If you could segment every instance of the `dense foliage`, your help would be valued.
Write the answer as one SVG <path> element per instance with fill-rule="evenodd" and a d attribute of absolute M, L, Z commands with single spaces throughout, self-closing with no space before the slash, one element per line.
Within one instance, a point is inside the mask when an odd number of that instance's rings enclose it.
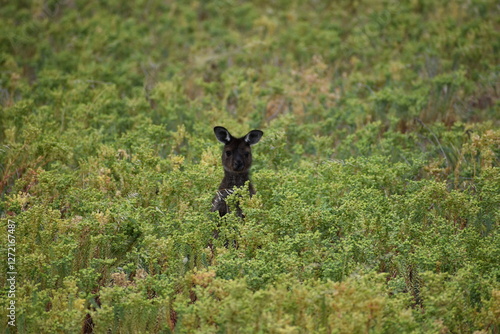
<path fill-rule="evenodd" d="M 77 333 L 92 327 L 95 333 L 496 333 L 500 332 L 500 139 L 499 94 L 500 10 L 495 0 L 433 1 L 429 0 L 293 1 L 52 1 L 41 0 L 4 2 L 0 7 L 0 215 L 0 284 L 6 288 L 8 220 L 16 223 L 16 327 L 7 326 L 8 288 L 1 294 L 0 328 L 7 333 Z M 252 179 L 258 194 L 249 199 L 244 188 L 231 196 L 233 202 L 239 199 L 245 219 L 230 214 L 222 219 L 210 211 L 210 202 L 222 177 L 220 149 L 211 128 L 222 124 L 237 136 L 256 128 L 264 130 L 264 138 L 255 146 Z"/>

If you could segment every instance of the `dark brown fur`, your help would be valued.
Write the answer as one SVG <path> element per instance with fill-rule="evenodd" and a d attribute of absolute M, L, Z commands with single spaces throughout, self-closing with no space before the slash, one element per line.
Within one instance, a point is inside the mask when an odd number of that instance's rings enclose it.
<path fill-rule="evenodd" d="M 250 181 L 249 172 L 252 162 L 252 157 L 251 146 L 257 143 L 264 133 L 259 130 L 252 130 L 246 135 L 240 138 L 233 137 L 225 128 L 219 126 L 214 128 L 214 132 L 218 140 L 224 144 L 222 155 L 222 161 L 224 169 L 224 177 L 212 202 L 212 212 L 219 211 L 219 215 L 222 217 L 230 211 L 225 199 L 233 192 L 235 187 L 243 187 L 247 181 Z M 249 189 L 250 195 L 254 195 L 255 191 L 251 183 L 249 183 Z M 237 212 L 240 217 L 244 216 L 238 207 Z"/>

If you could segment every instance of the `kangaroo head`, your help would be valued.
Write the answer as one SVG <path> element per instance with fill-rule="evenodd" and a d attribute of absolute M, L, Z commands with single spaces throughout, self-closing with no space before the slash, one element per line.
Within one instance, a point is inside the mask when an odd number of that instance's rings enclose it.
<path fill-rule="evenodd" d="M 231 135 L 228 130 L 223 127 L 218 126 L 214 128 L 214 132 L 218 140 L 225 145 L 223 149 L 222 160 L 224 168 L 227 172 L 236 173 L 247 173 L 252 163 L 252 159 L 251 146 L 257 143 L 261 139 L 263 132 L 259 130 L 252 130 L 246 135 L 240 138 L 236 138 Z"/>

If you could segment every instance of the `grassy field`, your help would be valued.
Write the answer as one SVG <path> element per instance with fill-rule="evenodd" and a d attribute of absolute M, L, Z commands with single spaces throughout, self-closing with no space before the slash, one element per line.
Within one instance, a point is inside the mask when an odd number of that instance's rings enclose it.
<path fill-rule="evenodd" d="M 500 64 L 500 8 L 494 0 L 433 1 L 429 0 L 291 1 L 119 1 L 4 1 L 0 6 L 0 280 L 0 331 L 7 333 L 403 333 L 500 333 Z M 212 127 L 221 125 L 238 137 L 255 128 L 264 131 L 263 139 L 253 148 L 252 180 L 257 192 L 251 199 L 243 188 L 230 197 L 231 204 L 238 199 L 246 218 L 210 212 L 211 201 L 224 174 L 220 160 L 222 146 L 215 138 Z"/>

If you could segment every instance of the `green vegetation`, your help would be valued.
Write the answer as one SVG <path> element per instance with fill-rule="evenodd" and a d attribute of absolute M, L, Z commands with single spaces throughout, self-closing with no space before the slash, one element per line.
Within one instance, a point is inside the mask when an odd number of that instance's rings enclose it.
<path fill-rule="evenodd" d="M 80 333 L 85 319 L 92 319 L 95 333 L 500 333 L 500 127 L 499 98 L 500 11 L 497 1 L 488 0 L 269 1 L 56 1 L 37 0 L 4 2 L 0 7 L 0 258 L 1 312 L 0 331 L 8 333 Z M 254 149 L 253 183 L 258 193 L 252 198 L 239 190 L 245 220 L 231 214 L 221 219 L 209 207 L 223 174 L 220 161 L 221 147 L 211 131 L 214 125 L 222 125 L 238 136 L 256 128 L 264 130 L 264 138 Z M 7 240 L 9 219 L 16 224 L 16 327 L 8 326 Z"/>

